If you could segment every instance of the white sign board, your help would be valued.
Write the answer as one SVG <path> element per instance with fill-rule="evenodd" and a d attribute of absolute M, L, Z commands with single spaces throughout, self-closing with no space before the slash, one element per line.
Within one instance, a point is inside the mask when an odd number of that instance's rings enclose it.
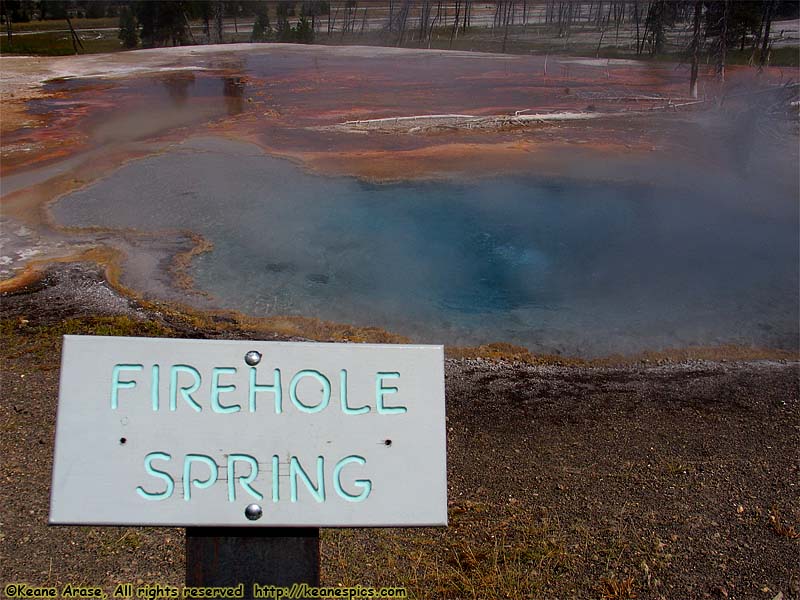
<path fill-rule="evenodd" d="M 443 360 L 442 346 L 339 344 L 64 336 L 50 515 L 51 524 L 165 525 L 184 526 L 419 526 L 447 524 L 446 451 Z"/>

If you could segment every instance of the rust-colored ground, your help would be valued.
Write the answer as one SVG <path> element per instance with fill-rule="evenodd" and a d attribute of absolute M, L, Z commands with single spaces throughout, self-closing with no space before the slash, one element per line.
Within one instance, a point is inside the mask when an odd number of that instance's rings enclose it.
<path fill-rule="evenodd" d="M 301 157 L 306 153 L 318 161 L 320 154 L 358 156 L 364 152 L 418 151 L 430 159 L 430 148 L 465 142 L 485 142 L 484 155 L 496 144 L 503 155 L 508 151 L 508 135 L 487 135 L 371 136 L 324 133 L 307 129 L 352 120 L 423 114 L 464 113 L 479 115 L 506 114 L 521 110 L 545 111 L 584 110 L 613 112 L 648 109 L 686 101 L 687 73 L 671 64 L 544 57 L 372 48 L 310 48 L 275 44 L 267 46 L 229 45 L 215 52 L 180 48 L 133 52 L 97 57 L 34 58 L 3 57 L 3 174 L 7 176 L 97 148 L 178 139 L 205 130 L 260 141 L 263 147 Z M 619 126 L 555 127 L 564 142 L 604 143 Z M 706 73 L 702 87 L 708 95 L 716 94 L 719 84 Z M 732 69 L 728 80 L 753 78 L 752 71 Z M 390 178 L 414 176 L 399 167 Z M 777 71 L 761 77 L 781 77 Z"/>

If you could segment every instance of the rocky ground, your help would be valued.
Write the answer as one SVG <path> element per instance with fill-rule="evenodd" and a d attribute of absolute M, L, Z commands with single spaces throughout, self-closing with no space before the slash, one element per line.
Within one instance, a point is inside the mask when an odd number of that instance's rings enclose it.
<path fill-rule="evenodd" d="M 797 361 L 693 361 L 659 364 L 638 361 L 615 367 L 524 363 L 476 358 L 446 359 L 448 430 L 449 527 L 445 529 L 393 529 L 323 530 L 322 535 L 322 581 L 324 585 L 401 585 L 420 598 L 743 598 L 786 599 L 800 597 L 800 390 Z M 64 333 L 198 337 L 266 337 L 246 329 L 221 329 L 221 322 L 139 303 L 111 289 L 94 266 L 55 264 L 41 281 L 17 293 L 1 296 L 2 378 L 0 413 L 2 468 L 0 543 L 1 583 L 100 585 L 110 591 L 117 582 L 181 584 L 185 572 L 182 529 L 77 527 L 48 527 L 47 521 L 61 338 Z"/>

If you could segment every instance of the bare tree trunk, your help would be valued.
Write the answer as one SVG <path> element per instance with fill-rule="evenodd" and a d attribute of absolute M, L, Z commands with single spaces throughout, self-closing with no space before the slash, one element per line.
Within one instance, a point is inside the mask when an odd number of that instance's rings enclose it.
<path fill-rule="evenodd" d="M 644 48 L 649 31 L 650 26 L 647 18 L 645 24 L 644 30 L 643 30 L 641 38 L 640 43 L 637 47 L 637 55 L 641 55 L 644 50 Z M 649 14 L 650 7 L 648 7 L 648 12 Z"/>
<path fill-rule="evenodd" d="M 331 35 L 335 28 L 335 24 L 337 19 L 341 4 L 337 3 L 336 10 L 333 15 L 333 20 L 330 19 L 330 11 L 329 13 L 328 30 L 328 34 Z"/>
<path fill-rule="evenodd" d="M 410 5 L 410 0 L 403 0 L 403 4 L 398 18 L 400 21 L 399 33 L 397 45 L 399 47 L 401 47 L 403 43 Z"/>
<path fill-rule="evenodd" d="M 506 53 L 507 42 L 510 22 L 511 18 L 511 14 L 513 13 L 515 1 L 514 0 L 510 0 L 506 3 L 506 7 L 504 17 L 504 34 L 501 51 L 502 53 Z"/>
<path fill-rule="evenodd" d="M 223 42 L 223 8 L 221 0 L 218 0 L 212 3 L 213 19 L 213 27 L 210 33 L 210 42 L 213 44 L 218 44 Z"/>
<path fill-rule="evenodd" d="M 215 26 L 219 43 L 223 43 L 224 25 L 223 21 L 224 11 L 223 1 L 219 0 L 217 3 L 217 9 L 215 17 Z"/>
<path fill-rule="evenodd" d="M 461 1 L 457 0 L 455 4 L 455 14 L 454 21 L 450 36 L 449 45 L 452 48 L 453 41 L 457 33 L 460 14 L 461 5 Z"/>
<path fill-rule="evenodd" d="M 717 74 L 720 80 L 724 83 L 725 79 L 726 55 L 727 51 L 727 40 L 728 22 L 729 4 L 728 0 L 723 0 L 723 13 L 721 26 L 721 30 L 719 38 L 719 44 L 717 70 Z"/>
<path fill-rule="evenodd" d="M 766 9 L 764 31 L 761 52 L 759 59 L 759 69 L 763 68 L 768 62 L 768 55 L 770 48 L 770 34 L 772 15 L 773 17 L 774 0 L 769 0 Z"/>
<path fill-rule="evenodd" d="M 769 8 L 769 2 L 765 3 L 762 11 L 757 33 L 754 37 L 753 43 L 751 49 L 751 54 L 747 63 L 751 66 L 755 64 L 756 53 L 761 44 L 763 29 L 765 23 L 766 13 Z"/>
<path fill-rule="evenodd" d="M 573 16 L 573 9 L 575 5 L 571 1 L 568 5 L 566 15 L 566 39 L 568 40 L 570 36 Z"/>
<path fill-rule="evenodd" d="M 418 27 L 419 44 L 421 45 L 423 43 L 427 33 L 427 27 L 429 18 L 430 6 L 430 0 L 423 0 L 423 2 L 420 11 Z"/>
<path fill-rule="evenodd" d="M 71 39 L 73 47 L 75 54 L 78 54 L 78 45 L 83 51 L 84 47 L 82 42 L 73 27 L 70 18 L 66 16 L 66 20 L 71 34 Z M 10 38 L 10 32 L 9 34 L 9 40 Z"/>
<path fill-rule="evenodd" d="M 558 37 L 560 38 L 564 35 L 563 26 L 563 13 L 564 11 L 562 2 L 559 1 L 557 22 L 558 26 Z"/>
<path fill-rule="evenodd" d="M 601 47 L 605 33 L 605 28 L 601 28 L 601 34 L 596 51 L 596 58 L 599 58 L 599 55 Z"/>
<path fill-rule="evenodd" d="M 186 30 L 190 39 L 192 44 L 194 45 L 197 43 L 195 39 L 191 30 L 191 25 L 188 16 L 184 10 L 183 13 L 184 21 L 186 25 Z"/>
<path fill-rule="evenodd" d="M 350 7 L 349 5 L 345 5 L 345 12 L 343 16 L 343 24 L 341 32 L 341 39 L 344 39 L 345 34 L 347 33 L 351 25 L 351 11 L 356 7 Z"/>
<path fill-rule="evenodd" d="M 690 94 L 692 98 L 698 98 L 698 73 L 700 50 L 700 28 L 703 2 L 700 0 L 696 0 L 694 10 L 693 35 L 691 43 L 692 57 L 691 71 L 690 90 Z"/>
<path fill-rule="evenodd" d="M 431 48 L 433 30 L 435 26 L 441 17 L 442 3 L 440 0 L 437 4 L 437 12 L 434 18 L 431 22 L 428 34 L 428 48 Z"/>

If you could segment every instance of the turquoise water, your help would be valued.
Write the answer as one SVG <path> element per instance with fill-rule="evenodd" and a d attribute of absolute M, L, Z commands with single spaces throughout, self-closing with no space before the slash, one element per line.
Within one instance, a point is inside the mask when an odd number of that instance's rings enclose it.
<path fill-rule="evenodd" d="M 250 145 L 207 139 L 189 142 L 165 154 L 133 162 L 96 184 L 63 198 L 53 208 L 56 219 L 64 224 L 135 228 L 147 231 L 190 229 L 212 240 L 215 250 L 196 258 L 191 269 L 197 287 L 212 294 L 215 305 L 255 315 L 304 315 L 362 326 L 378 326 L 424 342 L 467 344 L 507 341 L 542 351 L 588 356 L 671 347 L 732 343 L 796 349 L 798 325 L 798 210 L 796 196 L 782 188 L 767 196 L 744 179 L 664 182 L 598 182 L 530 177 L 483 178 L 470 181 L 375 185 L 349 178 L 313 176 L 289 162 L 264 156 Z"/>

